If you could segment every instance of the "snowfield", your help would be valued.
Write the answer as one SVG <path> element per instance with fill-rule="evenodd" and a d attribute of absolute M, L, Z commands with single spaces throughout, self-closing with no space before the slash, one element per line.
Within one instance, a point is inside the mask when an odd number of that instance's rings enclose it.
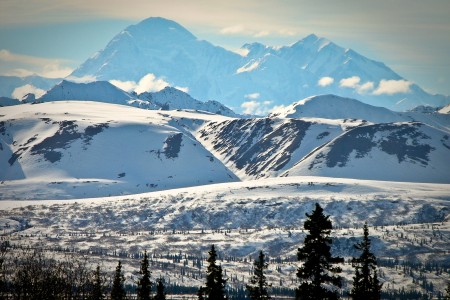
<path fill-rule="evenodd" d="M 90 259 L 94 262 L 100 260 L 112 270 L 115 262 L 120 258 L 124 262 L 128 281 L 138 274 L 139 254 L 146 250 L 152 254 L 152 267 L 154 279 L 161 275 L 170 281 L 189 286 L 200 286 L 204 280 L 203 260 L 210 245 L 214 243 L 219 251 L 222 266 L 226 269 L 230 285 L 241 286 L 248 280 L 251 261 L 261 249 L 270 257 L 269 280 L 277 287 L 281 281 L 285 287 L 295 287 L 296 251 L 306 234 L 302 229 L 305 214 L 312 210 L 317 201 L 331 217 L 334 227 L 333 253 L 348 258 L 356 254 L 352 245 L 361 237 L 363 222 L 369 222 L 374 254 L 382 261 L 396 259 L 407 262 L 435 263 L 441 266 L 450 265 L 448 251 L 450 244 L 450 185 L 359 180 L 319 177 L 287 177 L 193 187 L 126 196 L 58 201 L 0 201 L 0 223 L 4 234 L 13 244 L 47 249 L 52 252 L 56 250 L 90 254 Z M 419 275 L 419 269 L 406 274 L 380 262 L 385 287 L 396 288 L 419 288 L 412 283 L 412 278 Z M 428 280 L 432 281 L 436 288 L 442 290 L 447 274 L 438 275 L 421 270 Z M 352 267 L 347 264 L 344 268 L 347 285 L 351 279 Z"/>

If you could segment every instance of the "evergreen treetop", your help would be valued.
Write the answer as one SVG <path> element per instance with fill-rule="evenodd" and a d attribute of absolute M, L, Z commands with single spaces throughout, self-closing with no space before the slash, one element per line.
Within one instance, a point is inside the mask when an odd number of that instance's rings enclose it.
<path fill-rule="evenodd" d="M 250 284 L 245 285 L 251 299 L 258 300 L 266 300 L 271 299 L 268 293 L 268 287 L 270 286 L 267 282 L 266 276 L 264 274 L 264 270 L 268 268 L 268 264 L 265 260 L 265 256 L 262 249 L 259 254 L 258 259 L 254 261 L 254 273 L 250 280 Z"/>
<path fill-rule="evenodd" d="M 307 219 L 304 224 L 304 228 L 309 232 L 305 238 L 303 247 L 299 248 L 297 254 L 298 260 L 303 262 L 302 266 L 298 268 L 297 276 L 301 283 L 296 291 L 296 299 L 306 299 L 310 300 L 325 299 L 338 299 L 337 288 L 342 286 L 341 277 L 337 275 L 342 271 L 340 267 L 332 266 L 335 264 L 343 262 L 343 258 L 331 256 L 331 246 L 332 240 L 329 236 L 332 228 L 332 223 L 329 219 L 329 216 L 324 215 L 322 207 L 316 203 L 314 211 L 310 215 L 306 213 Z"/>
<path fill-rule="evenodd" d="M 126 298 L 126 293 L 124 285 L 125 281 L 125 278 L 122 272 L 122 265 L 120 260 L 116 269 L 113 281 L 113 283 L 111 291 L 111 300 L 125 300 Z"/>
<path fill-rule="evenodd" d="M 149 262 L 148 258 L 147 251 L 144 251 L 144 256 L 141 262 L 140 271 L 140 279 L 138 280 L 137 293 L 137 299 L 140 300 L 150 300 L 151 298 L 151 289 L 152 283 L 150 280 Z"/>

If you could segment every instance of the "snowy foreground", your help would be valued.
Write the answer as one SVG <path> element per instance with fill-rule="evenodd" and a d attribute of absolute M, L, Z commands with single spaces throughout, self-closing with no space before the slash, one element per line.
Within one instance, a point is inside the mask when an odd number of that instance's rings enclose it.
<path fill-rule="evenodd" d="M 100 260 L 106 269 L 112 270 L 119 258 L 123 261 L 127 279 L 131 282 L 138 273 L 139 255 L 145 250 L 152 254 L 152 277 L 164 276 L 168 282 L 199 287 L 204 281 L 204 259 L 211 244 L 215 244 L 221 257 L 221 263 L 232 286 L 243 286 L 250 276 L 251 262 L 261 248 L 270 257 L 269 279 L 274 286 L 295 287 L 296 257 L 296 251 L 306 235 L 302 228 L 306 213 L 311 212 L 315 203 L 319 202 L 331 217 L 334 228 L 333 254 L 349 258 L 357 255 L 352 246 L 362 235 L 362 226 L 366 220 L 369 224 L 375 254 L 380 260 L 384 289 L 424 289 L 416 280 L 422 274 L 426 281 L 433 283 L 435 291 L 443 291 L 450 262 L 450 184 L 409 183 L 314 177 L 288 177 L 219 184 L 116 197 L 69 200 L 0 201 L 0 225 L 4 239 L 9 239 L 12 244 L 43 248 L 58 255 L 55 250 L 89 254 L 93 263 Z M 343 273 L 350 285 L 352 267 L 346 263 Z M 443 272 L 431 271 L 422 267 L 435 263 Z M 386 262 L 398 258 L 397 267 Z"/>

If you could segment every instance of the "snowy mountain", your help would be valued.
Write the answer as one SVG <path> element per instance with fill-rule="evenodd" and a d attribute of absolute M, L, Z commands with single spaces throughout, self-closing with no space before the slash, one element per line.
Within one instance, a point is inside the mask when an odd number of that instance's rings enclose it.
<path fill-rule="evenodd" d="M 126 106 L 84 101 L 60 101 L 32 105 L 27 104 L 2 108 L 0 115 L 0 199 L 10 198 L 59 199 L 142 193 L 150 191 L 222 182 L 237 181 L 237 177 L 215 158 L 190 134 L 177 121 L 177 112 L 173 112 L 172 117 L 157 111 L 144 110 Z M 207 120 L 225 118 L 216 115 L 184 112 L 180 112 L 181 119 L 188 117 L 189 121 L 184 121 L 184 126 L 190 125 L 194 127 Z"/>
<path fill-rule="evenodd" d="M 146 101 L 150 107 L 155 106 L 161 109 L 166 110 L 186 109 L 204 111 L 231 117 L 239 117 L 239 115 L 217 101 L 211 100 L 204 102 L 194 99 L 187 93 L 172 87 L 167 87 L 157 92 L 145 92 L 138 95 L 138 99 Z M 140 107 L 145 107 L 145 103 L 141 102 L 138 102 Z"/>
<path fill-rule="evenodd" d="M 404 79 L 384 64 L 369 59 L 350 49 L 345 49 L 324 38 L 311 35 L 291 45 L 280 47 L 271 47 L 256 43 L 244 45 L 240 51 L 248 54 L 243 56 L 198 39 L 186 29 L 175 22 L 161 18 L 149 18 L 136 25 L 129 26 L 113 38 L 105 48 L 94 55 L 73 72 L 73 77 L 95 76 L 97 80 L 138 81 L 146 75 L 151 74 L 173 86 L 186 87 L 194 98 L 203 100 L 208 99 L 215 99 L 233 108 L 239 107 L 253 95 L 255 101 L 273 100 L 273 105 L 287 105 L 294 101 L 317 94 L 334 94 L 359 99 L 364 102 L 377 106 L 382 106 L 398 111 L 412 108 L 421 105 L 442 106 L 450 102 L 450 97 L 428 94 L 418 86 Z"/>
<path fill-rule="evenodd" d="M 18 105 L 22 103 L 19 100 L 10 98 L 8 97 L 0 97 L 0 107 L 9 106 Z"/>
<path fill-rule="evenodd" d="M 331 141 L 316 149 L 281 176 L 288 176 L 309 175 L 352 178 L 382 180 L 420 182 L 450 183 L 450 170 L 448 160 L 450 153 L 450 137 L 448 133 L 421 123 L 409 123 L 390 123 L 365 125 L 350 129 Z"/>
<path fill-rule="evenodd" d="M 167 87 L 158 92 L 145 92 L 138 95 L 134 93 L 127 93 L 109 82 L 105 81 L 98 81 L 87 83 L 78 83 L 64 80 L 53 87 L 37 100 L 43 102 L 73 100 L 82 101 L 94 101 L 117 104 L 128 105 L 151 110 L 173 110 L 177 109 L 200 110 L 232 117 L 237 117 L 239 116 L 230 109 L 216 101 L 212 101 L 202 102 L 192 98 L 189 94 L 172 87 Z M 25 104 L 30 101 L 24 101 Z"/>
<path fill-rule="evenodd" d="M 77 83 L 65 80 L 63 80 L 48 91 L 41 97 L 37 100 L 44 102 L 72 100 L 89 101 L 94 101 L 119 104 L 125 104 L 132 99 L 132 96 L 110 83 L 106 81 L 98 81 L 87 83 Z"/>
<path fill-rule="evenodd" d="M 382 107 L 377 107 L 366 104 L 354 99 L 340 97 L 335 95 L 321 95 L 317 96 L 313 96 L 294 103 L 271 114 L 269 117 L 290 118 L 315 118 L 338 119 L 357 119 L 364 120 L 375 123 L 379 123 L 401 121 L 405 121 L 408 119 L 400 114 Z"/>

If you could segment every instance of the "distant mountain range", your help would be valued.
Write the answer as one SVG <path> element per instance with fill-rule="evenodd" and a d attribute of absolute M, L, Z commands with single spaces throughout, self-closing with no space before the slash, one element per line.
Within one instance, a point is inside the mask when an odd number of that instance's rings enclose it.
<path fill-rule="evenodd" d="M 424 91 L 417 85 L 403 78 L 382 63 L 367 58 L 350 49 L 343 48 L 326 39 L 312 34 L 291 45 L 280 47 L 272 47 L 257 43 L 243 45 L 238 54 L 199 39 L 179 24 L 173 21 L 161 18 L 150 18 L 126 28 L 117 35 L 102 49 L 78 67 L 67 79 L 74 81 L 109 81 L 129 92 L 136 89 L 142 79 L 151 76 L 154 80 L 155 86 L 136 92 L 157 91 L 165 86 L 171 86 L 187 92 L 193 97 L 202 101 L 214 99 L 239 112 L 243 111 L 242 104 L 247 103 L 265 106 L 264 112 L 276 106 L 287 105 L 310 96 L 324 94 L 333 94 L 356 99 L 369 104 L 388 108 L 395 111 L 408 110 L 420 105 L 436 107 L 441 107 L 450 103 L 450 97 L 441 95 L 432 95 Z M 14 91 L 28 85 L 28 90 L 47 91 L 61 80 L 41 78 L 34 76 L 24 78 L 0 76 L 0 96 L 11 98 Z"/>
<path fill-rule="evenodd" d="M 343 48 L 324 38 L 311 35 L 289 46 L 277 47 L 270 47 L 258 43 L 246 44 L 241 48 L 241 55 L 213 45 L 206 41 L 200 40 L 178 23 L 161 18 L 149 18 L 136 25 L 129 26 L 113 38 L 105 48 L 94 55 L 73 72 L 73 77 L 94 77 L 100 80 L 138 81 L 146 75 L 150 73 L 174 86 L 187 88 L 193 97 L 200 100 L 215 99 L 236 110 L 245 101 L 272 101 L 272 105 L 286 105 L 312 95 L 323 94 L 334 94 L 354 98 L 376 106 L 382 106 L 398 111 L 409 109 L 419 105 L 442 106 L 450 102 L 450 97 L 428 94 L 415 84 L 407 81 L 382 63 L 371 60 L 350 49 Z"/>

